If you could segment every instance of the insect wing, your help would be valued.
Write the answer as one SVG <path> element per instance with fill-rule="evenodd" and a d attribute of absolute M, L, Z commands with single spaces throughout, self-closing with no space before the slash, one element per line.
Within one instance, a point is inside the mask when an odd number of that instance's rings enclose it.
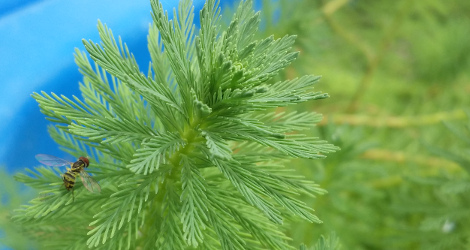
<path fill-rule="evenodd" d="M 85 188 L 89 190 L 90 192 L 95 193 L 99 193 L 101 190 L 100 186 L 97 182 L 97 181 L 92 178 L 86 171 L 82 169 L 80 173 L 80 177 Z"/>
<path fill-rule="evenodd" d="M 68 161 L 51 155 L 43 154 L 37 154 L 35 157 L 39 162 L 45 165 L 50 166 L 55 166 L 55 167 L 67 165 L 73 164 L 72 163 Z"/>

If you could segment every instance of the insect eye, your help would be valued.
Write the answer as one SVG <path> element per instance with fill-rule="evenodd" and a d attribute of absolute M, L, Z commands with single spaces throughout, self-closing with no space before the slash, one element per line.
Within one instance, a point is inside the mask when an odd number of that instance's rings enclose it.
<path fill-rule="evenodd" d="M 88 158 L 84 157 L 80 157 L 79 160 L 83 161 L 85 163 L 85 167 L 88 167 L 89 166 L 89 162 Z"/>

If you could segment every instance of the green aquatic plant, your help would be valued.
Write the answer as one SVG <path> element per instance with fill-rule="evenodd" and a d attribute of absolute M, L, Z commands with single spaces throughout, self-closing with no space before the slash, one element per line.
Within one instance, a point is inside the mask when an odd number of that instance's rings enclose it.
<path fill-rule="evenodd" d="M 190 1 L 182 1 L 170 20 L 158 0 L 151 0 L 153 23 L 149 29 L 148 46 L 152 61 L 146 74 L 141 72 L 132 54 L 120 39 L 116 40 L 108 27 L 99 22 L 98 26 L 101 42 L 83 41 L 92 63 L 85 52 L 76 51 L 76 62 L 84 77 L 80 87 L 82 98 L 61 96 L 42 92 L 33 94 L 46 118 L 55 123 L 50 129 L 50 134 L 63 149 L 76 157 L 88 155 L 91 161 L 88 170 L 101 185 L 100 194 L 89 193 L 78 180 L 74 198 L 63 186 L 58 171 L 49 167 L 37 167 L 30 175 L 20 174 L 17 179 L 38 190 L 41 195 L 17 211 L 15 219 L 22 224 L 29 235 L 34 236 L 42 247 L 49 249 L 81 249 L 85 246 L 110 249 L 179 249 L 200 247 L 204 249 L 293 249 L 290 237 L 285 234 L 284 221 L 298 218 L 311 222 L 321 222 L 312 209 L 301 200 L 299 195 L 315 196 L 327 192 L 313 182 L 292 171 L 286 164 L 292 158 L 320 159 L 339 148 L 318 139 L 298 132 L 310 128 L 321 120 L 321 115 L 313 112 L 284 112 L 275 108 L 326 98 L 328 94 L 312 91 L 320 77 L 310 75 L 278 82 L 272 78 L 297 58 L 298 52 L 290 51 L 296 36 L 289 35 L 276 39 L 272 36 L 259 40 L 254 39 L 261 17 L 253 11 L 251 1 L 242 1 L 226 29 L 222 28 L 218 2 L 209 0 L 200 12 L 200 29 L 196 30 L 193 22 L 194 14 Z"/>

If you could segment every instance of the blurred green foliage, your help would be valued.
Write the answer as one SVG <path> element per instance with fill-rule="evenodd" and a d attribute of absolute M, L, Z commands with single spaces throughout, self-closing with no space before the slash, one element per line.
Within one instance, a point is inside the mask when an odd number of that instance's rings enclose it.
<path fill-rule="evenodd" d="M 287 34 L 298 34 L 297 48 L 303 52 L 284 77 L 292 78 L 306 74 L 323 74 L 319 87 L 332 97 L 311 106 L 297 106 L 301 110 L 314 110 L 325 115 L 324 123 L 311 132 L 342 148 L 340 152 L 330 155 L 320 162 L 298 161 L 295 167 L 309 178 L 316 180 L 329 194 L 310 201 L 324 223 L 320 225 L 299 222 L 292 225 L 290 234 L 298 243 L 315 244 L 318 235 L 335 231 L 345 249 L 470 249 L 469 204 L 470 180 L 468 170 L 470 166 L 470 144 L 459 143 L 458 137 L 470 142 L 470 134 L 462 132 L 457 136 L 451 136 L 452 131 L 462 131 L 454 127 L 469 125 L 465 111 L 470 102 L 470 2 L 465 0 L 443 1 L 436 0 L 422 1 L 400 0 L 396 1 L 334 0 L 327 1 L 299 0 L 291 1 L 281 0 L 273 5 L 264 0 L 265 33 L 281 37 Z M 276 20 L 269 15 L 280 9 L 280 18 Z M 442 121 L 455 125 L 443 126 Z"/>
<path fill-rule="evenodd" d="M 18 208 L 34 197 L 34 193 L 31 189 L 27 189 L 23 184 L 16 182 L 11 174 L 7 172 L 3 166 L 0 166 L 0 249 L 32 249 L 33 242 L 28 239 L 27 235 L 23 234 L 18 226 L 10 219 L 13 214 L 13 210 Z"/>

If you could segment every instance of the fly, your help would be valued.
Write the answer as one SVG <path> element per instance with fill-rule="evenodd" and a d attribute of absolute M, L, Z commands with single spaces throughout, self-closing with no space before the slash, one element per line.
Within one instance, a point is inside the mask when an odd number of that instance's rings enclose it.
<path fill-rule="evenodd" d="M 38 161 L 43 164 L 49 166 L 57 167 L 62 166 L 69 165 L 72 167 L 67 169 L 67 170 L 62 176 L 65 188 L 69 191 L 72 189 L 72 196 L 73 194 L 73 187 L 75 186 L 76 178 L 79 175 L 85 188 L 89 191 L 93 193 L 99 193 L 101 190 L 100 185 L 84 170 L 89 166 L 89 162 L 88 158 L 84 157 L 80 157 L 77 161 L 73 163 L 63 159 L 50 155 L 43 154 L 39 154 L 35 156 Z"/>

